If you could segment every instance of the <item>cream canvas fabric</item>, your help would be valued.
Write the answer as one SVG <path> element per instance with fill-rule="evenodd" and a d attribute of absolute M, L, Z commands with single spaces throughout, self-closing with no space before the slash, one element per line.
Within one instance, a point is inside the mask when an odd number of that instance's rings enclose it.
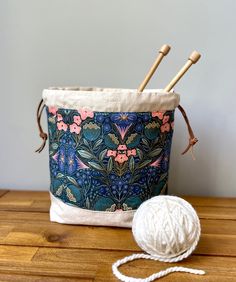
<path fill-rule="evenodd" d="M 153 89 L 145 90 L 141 93 L 138 93 L 137 90 L 129 89 L 124 89 L 77 87 L 72 88 L 66 87 L 68 88 L 57 88 L 45 89 L 43 92 L 43 98 L 46 105 L 59 108 L 76 109 L 84 109 L 93 111 L 108 112 L 134 112 L 157 111 L 173 110 L 178 106 L 180 98 L 178 94 L 176 93 L 163 92 L 163 90 Z"/>
<path fill-rule="evenodd" d="M 132 224 L 132 221 L 135 210 L 127 211 L 122 211 L 108 212 L 102 211 L 102 212 L 83 209 L 76 207 L 71 206 L 64 203 L 59 199 L 55 197 L 50 193 L 51 200 L 50 215 L 50 221 L 66 224 L 90 225 L 103 226 L 116 226 L 130 228 Z"/>

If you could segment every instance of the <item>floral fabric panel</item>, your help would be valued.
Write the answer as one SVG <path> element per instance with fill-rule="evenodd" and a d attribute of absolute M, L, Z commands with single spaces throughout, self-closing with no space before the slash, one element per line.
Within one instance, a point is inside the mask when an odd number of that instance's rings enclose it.
<path fill-rule="evenodd" d="M 46 109 L 48 115 L 50 164 L 51 180 L 51 192 L 65 203 L 82 208 L 99 211 L 112 211 L 137 209 L 142 202 L 166 190 L 169 161 L 174 122 L 174 111 L 158 112 L 122 112 L 116 113 L 69 110 L 50 107 Z"/>

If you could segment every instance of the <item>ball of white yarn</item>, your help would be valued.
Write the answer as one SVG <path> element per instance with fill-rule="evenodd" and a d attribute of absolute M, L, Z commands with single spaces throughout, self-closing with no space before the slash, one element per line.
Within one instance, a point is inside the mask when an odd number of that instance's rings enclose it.
<path fill-rule="evenodd" d="M 179 266 L 171 267 L 153 274 L 145 278 L 136 278 L 127 276 L 121 273 L 118 268 L 125 263 L 138 259 L 149 259 L 157 261 L 172 262 L 176 262 L 188 257 L 197 246 L 200 236 L 201 231 L 199 219 L 193 207 L 186 201 L 181 198 L 174 196 L 157 196 L 144 202 L 137 210 L 134 215 L 132 226 L 133 235 L 137 243 L 147 254 L 135 254 L 116 261 L 112 266 L 113 274 L 122 281 L 127 282 L 150 282 L 174 272 L 183 272 L 201 275 L 206 274 L 203 270 L 188 268 Z"/>
<path fill-rule="evenodd" d="M 137 244 L 146 252 L 162 261 L 172 262 L 181 260 L 190 255 L 197 245 L 201 233 L 199 219 L 195 210 L 189 203 L 181 198 L 174 196 L 157 196 L 146 201 L 139 207 L 134 215 L 132 226 L 132 231 Z"/>

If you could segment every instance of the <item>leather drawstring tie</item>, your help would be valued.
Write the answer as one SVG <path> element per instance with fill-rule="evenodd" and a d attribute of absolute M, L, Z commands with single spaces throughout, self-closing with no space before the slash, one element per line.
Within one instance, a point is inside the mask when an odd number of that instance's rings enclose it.
<path fill-rule="evenodd" d="M 41 124 L 41 119 L 42 113 L 45 107 L 45 105 L 43 103 L 43 99 L 42 99 L 39 104 L 37 110 L 37 121 L 39 132 L 39 136 L 43 139 L 43 143 L 42 144 L 35 152 L 36 152 L 40 153 L 44 148 L 45 147 L 48 136 L 43 130 Z"/>
<path fill-rule="evenodd" d="M 182 153 L 182 155 L 183 155 L 189 151 L 191 148 L 191 153 L 194 160 L 195 158 L 193 154 L 193 147 L 198 141 L 198 140 L 195 136 L 191 127 L 187 116 L 185 111 L 181 105 L 179 105 L 178 108 L 180 111 L 186 123 L 189 135 L 189 143 L 187 147 Z M 43 130 L 41 124 L 41 119 L 42 113 L 45 107 L 45 106 L 43 103 L 43 99 L 42 99 L 39 104 L 37 110 L 37 122 L 39 130 L 39 135 L 43 140 L 43 142 L 42 145 L 34 152 L 38 152 L 39 153 L 44 149 L 48 136 Z"/>
<path fill-rule="evenodd" d="M 191 150 L 192 157 L 195 161 L 195 157 L 193 153 L 193 147 L 198 141 L 198 140 L 195 136 L 191 127 L 187 116 L 185 111 L 181 105 L 179 105 L 178 108 L 180 111 L 186 123 L 189 135 L 189 143 L 187 147 L 182 153 L 182 155 L 183 155 L 189 151 L 190 148 Z"/>

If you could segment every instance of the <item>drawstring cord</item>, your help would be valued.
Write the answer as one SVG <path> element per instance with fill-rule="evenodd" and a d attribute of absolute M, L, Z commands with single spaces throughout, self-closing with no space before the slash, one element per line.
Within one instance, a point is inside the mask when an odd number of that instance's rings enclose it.
<path fill-rule="evenodd" d="M 179 105 L 178 108 L 180 111 L 186 123 L 189 135 L 189 144 L 188 144 L 186 149 L 182 152 L 182 156 L 183 155 L 189 151 L 191 149 L 192 158 L 195 159 L 193 152 L 193 147 L 198 141 L 198 140 L 195 136 L 189 122 L 189 120 L 185 111 L 181 105 Z M 45 107 L 45 104 L 43 103 L 43 99 L 42 99 L 39 104 L 37 110 L 37 123 L 39 131 L 39 136 L 42 138 L 43 142 L 39 148 L 34 152 L 36 152 L 40 153 L 44 148 L 46 144 L 47 138 L 48 140 L 48 136 L 43 130 L 41 124 L 41 119 L 42 113 Z"/>
<path fill-rule="evenodd" d="M 43 139 L 43 143 L 41 145 L 35 152 L 36 152 L 40 153 L 44 148 L 45 147 L 48 136 L 47 135 L 43 130 L 41 124 L 41 119 L 42 113 L 45 107 L 45 104 L 43 103 L 43 99 L 42 99 L 39 104 L 37 110 L 37 123 L 39 131 L 39 137 Z"/>
<path fill-rule="evenodd" d="M 198 140 L 195 136 L 189 122 L 189 120 L 185 111 L 181 105 L 178 105 L 178 109 L 179 109 L 186 123 L 189 135 L 189 144 L 188 144 L 186 149 L 182 152 L 182 156 L 183 155 L 189 151 L 191 149 L 192 158 L 195 160 L 195 157 L 193 153 L 193 147 L 198 141 Z"/>

